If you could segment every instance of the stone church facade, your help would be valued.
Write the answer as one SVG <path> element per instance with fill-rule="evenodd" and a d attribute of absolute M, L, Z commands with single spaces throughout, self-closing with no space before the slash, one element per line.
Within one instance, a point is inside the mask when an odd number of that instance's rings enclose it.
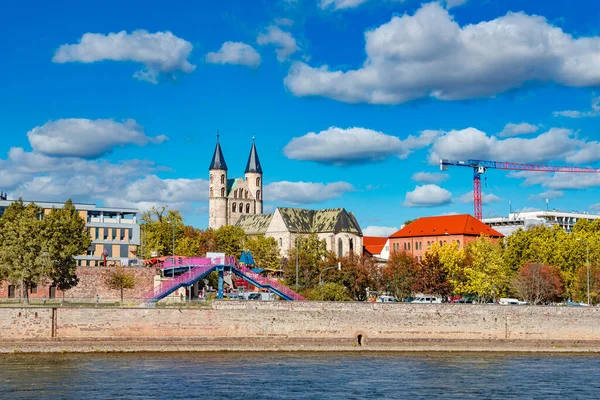
<path fill-rule="evenodd" d="M 243 215 L 259 215 L 263 213 L 263 206 L 262 189 L 263 185 L 262 178 L 263 174 L 255 144 L 253 140 L 245 171 L 245 177 L 228 179 L 228 170 L 219 141 L 217 136 L 217 143 L 209 169 L 209 228 L 216 229 L 225 225 L 234 225 Z"/>
<path fill-rule="evenodd" d="M 342 208 L 315 210 L 279 207 L 271 214 L 263 214 L 263 172 L 253 138 L 250 152 L 246 166 L 244 178 L 228 178 L 228 169 L 217 135 L 217 142 L 209 169 L 209 228 L 216 229 L 226 225 L 240 226 L 248 235 L 264 235 L 276 239 L 282 256 L 287 256 L 289 250 L 295 247 L 296 238 L 314 233 L 325 242 L 326 248 L 339 256 L 351 254 L 361 255 L 363 250 L 362 232 L 354 215 Z"/>

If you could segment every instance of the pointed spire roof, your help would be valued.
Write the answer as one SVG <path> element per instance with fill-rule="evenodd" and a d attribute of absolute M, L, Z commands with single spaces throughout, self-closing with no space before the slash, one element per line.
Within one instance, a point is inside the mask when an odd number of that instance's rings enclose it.
<path fill-rule="evenodd" d="M 249 173 L 249 172 L 262 174 L 263 173 L 259 158 L 256 149 L 254 141 L 255 138 L 253 136 L 252 141 L 252 145 L 248 160 L 245 171 L 245 173 Z"/>
<path fill-rule="evenodd" d="M 217 131 L 217 141 L 215 149 L 209 169 L 210 170 L 223 170 L 227 171 L 227 166 L 220 146 L 219 139 L 219 134 Z"/>

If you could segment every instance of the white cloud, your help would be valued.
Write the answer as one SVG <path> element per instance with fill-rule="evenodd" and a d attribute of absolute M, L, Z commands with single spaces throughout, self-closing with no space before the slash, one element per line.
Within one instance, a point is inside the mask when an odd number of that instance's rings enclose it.
<path fill-rule="evenodd" d="M 411 179 L 419 183 L 429 183 L 438 184 L 446 180 L 450 177 L 447 173 L 443 173 L 418 172 L 412 175 Z"/>
<path fill-rule="evenodd" d="M 596 97 L 592 99 L 591 110 L 587 111 L 573 111 L 575 110 L 557 111 L 553 112 L 553 116 L 560 117 L 575 118 L 575 119 L 587 117 L 595 117 L 600 116 L 600 97 Z"/>
<path fill-rule="evenodd" d="M 394 16 L 389 22 L 365 33 L 367 58 L 358 69 L 345 71 L 327 66 L 313 67 L 301 62 L 294 63 L 285 79 L 285 86 L 296 96 L 322 96 L 352 103 L 396 104 L 428 97 L 444 100 L 456 100 L 495 96 L 506 91 L 520 88 L 531 82 L 541 83 L 554 82 L 563 86 L 583 87 L 600 85 L 600 36 L 575 38 L 542 17 L 512 12 L 495 19 L 461 27 L 440 4 L 435 2 L 423 5 L 414 15 Z"/>
<path fill-rule="evenodd" d="M 499 202 L 503 200 L 498 196 L 494 194 L 490 193 L 482 193 L 482 204 L 489 204 Z M 458 201 L 464 203 L 473 203 L 474 201 L 474 196 L 473 191 L 471 191 L 464 194 L 458 198 Z"/>
<path fill-rule="evenodd" d="M 261 58 L 258 52 L 251 46 L 245 43 L 228 41 L 228 42 L 223 43 L 222 47 L 216 52 L 209 52 L 206 56 L 206 61 L 210 63 L 223 64 L 231 64 L 244 65 L 253 67 L 257 67 L 261 63 Z"/>
<path fill-rule="evenodd" d="M 295 182 L 281 181 L 268 184 L 265 188 L 265 198 L 272 202 L 283 202 L 292 205 L 301 205 L 306 204 L 319 203 L 336 198 L 340 197 L 346 193 L 351 192 L 355 190 L 351 184 L 344 182 L 324 183 L 302 182 Z"/>
<path fill-rule="evenodd" d="M 276 47 L 276 52 L 278 61 L 282 62 L 288 59 L 293 54 L 299 50 L 299 48 L 293 36 L 288 32 L 284 31 L 276 25 L 272 25 L 267 28 L 265 32 L 258 35 L 257 42 L 260 45 L 272 45 Z"/>
<path fill-rule="evenodd" d="M 192 73 L 196 67 L 187 60 L 193 48 L 191 43 L 179 38 L 168 31 L 164 32 L 150 33 L 144 30 L 137 30 L 130 33 L 124 31 L 109 34 L 85 33 L 77 44 L 64 44 L 58 48 L 52 60 L 57 63 L 76 62 L 90 63 L 107 60 L 118 61 L 131 61 L 143 64 L 146 68 L 135 73 L 134 78 L 156 83 L 159 73 L 171 74 L 180 71 L 187 73 Z"/>
<path fill-rule="evenodd" d="M 364 229 L 363 230 L 363 235 L 365 236 L 384 237 L 388 237 L 392 234 L 398 231 L 397 227 L 372 226 L 371 226 L 369 226 Z"/>
<path fill-rule="evenodd" d="M 364 128 L 357 127 L 345 129 L 336 127 L 332 127 L 318 133 L 311 132 L 301 137 L 294 138 L 284 147 L 284 154 L 291 159 L 314 161 L 326 164 L 340 165 L 356 163 L 362 163 L 383 160 L 391 156 L 396 155 L 401 158 L 405 158 L 414 150 L 429 146 L 441 132 L 431 130 L 424 131 L 418 136 L 410 136 L 403 140 L 395 136 L 388 135 L 382 132 Z"/>
<path fill-rule="evenodd" d="M 468 0 L 446 0 L 446 8 L 448 9 L 463 5 L 466 3 L 467 3 Z"/>
<path fill-rule="evenodd" d="M 522 186 L 531 186 L 540 185 L 546 188 L 555 190 L 582 189 L 596 187 L 600 186 L 600 169 L 599 172 L 593 173 L 569 173 L 565 172 L 552 174 L 552 173 L 539 172 L 521 171 L 509 173 L 508 177 L 520 179 L 523 179 Z"/>
<path fill-rule="evenodd" d="M 432 207 L 450 204 L 452 201 L 452 196 L 451 192 L 436 185 L 428 184 L 429 185 L 418 186 L 411 192 L 407 192 L 403 205 L 407 207 Z"/>
<path fill-rule="evenodd" d="M 593 211 L 600 211 L 600 203 L 595 203 L 597 204 L 593 204 L 589 206 L 589 209 Z"/>
<path fill-rule="evenodd" d="M 506 124 L 503 130 L 499 134 L 500 137 L 511 137 L 515 136 L 524 135 L 537 132 L 539 128 L 538 126 L 523 122 L 518 124 L 510 123 Z"/>
<path fill-rule="evenodd" d="M 330 8 L 334 10 L 338 10 L 351 8 L 355 8 L 359 6 L 368 1 L 369 0 L 320 0 L 318 4 L 320 8 L 324 10 Z"/>
<path fill-rule="evenodd" d="M 531 200 L 539 200 L 552 199 L 559 198 L 563 197 L 564 193 L 563 191 L 557 190 L 550 190 L 534 195 L 530 195 L 529 198 Z"/>
<path fill-rule="evenodd" d="M 499 139 L 494 136 L 489 136 L 485 133 L 474 128 L 468 128 L 461 130 L 454 130 L 443 134 L 434 141 L 430 151 L 430 164 L 438 164 L 440 159 L 459 160 L 475 159 L 532 163 L 571 159 L 589 144 L 576 139 L 571 130 L 554 128 L 533 138 L 515 138 Z"/>
<path fill-rule="evenodd" d="M 276 18 L 274 21 L 276 25 L 289 27 L 294 25 L 294 21 L 288 18 Z"/>
<path fill-rule="evenodd" d="M 34 151 L 40 154 L 49 156 L 93 158 L 98 157 L 109 152 L 115 147 L 131 144 L 142 146 L 152 143 L 161 143 L 167 140 L 167 136 L 148 137 L 144 132 L 143 128 L 133 120 L 126 120 L 122 124 L 111 119 L 102 119 L 94 120 L 73 118 L 50 121 L 41 126 L 37 126 L 27 133 L 29 141 Z"/>
<path fill-rule="evenodd" d="M 600 160 L 600 142 L 595 141 L 593 142 L 587 142 L 583 147 L 573 154 L 572 154 L 565 158 L 568 163 L 582 164 L 592 163 Z"/>

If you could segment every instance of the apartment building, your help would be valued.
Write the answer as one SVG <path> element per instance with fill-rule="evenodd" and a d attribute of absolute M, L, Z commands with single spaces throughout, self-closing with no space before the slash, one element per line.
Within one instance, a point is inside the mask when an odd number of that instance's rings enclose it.
<path fill-rule="evenodd" d="M 85 254 L 75 257 L 79 266 L 103 266 L 105 258 L 107 266 L 116 265 L 126 266 L 138 264 L 137 250 L 140 244 L 140 227 L 137 219 L 138 209 L 125 208 L 99 207 L 92 204 L 75 203 L 74 205 L 79 214 L 86 222 L 86 226 L 93 242 Z M 44 209 L 44 213 L 48 214 L 53 208 L 62 208 L 64 204 L 57 202 L 33 201 L 36 205 Z M 13 200 L 2 199 L 0 203 L 0 217 Z M 31 201 L 24 201 L 25 204 Z"/>
<path fill-rule="evenodd" d="M 556 210 L 540 210 L 538 211 L 518 212 L 510 213 L 508 217 L 494 218 L 484 218 L 482 222 L 507 236 L 513 233 L 520 228 L 526 229 L 538 225 L 553 226 L 557 225 L 570 234 L 574 226 L 578 220 L 583 219 L 589 220 L 590 222 L 600 218 L 600 215 L 583 212 L 567 212 Z"/>

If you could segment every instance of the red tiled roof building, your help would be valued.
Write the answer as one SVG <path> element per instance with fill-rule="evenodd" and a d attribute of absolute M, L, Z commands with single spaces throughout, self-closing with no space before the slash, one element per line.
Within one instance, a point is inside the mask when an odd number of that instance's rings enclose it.
<path fill-rule="evenodd" d="M 366 252 L 371 255 L 380 255 L 383 251 L 388 239 L 387 237 L 363 236 L 363 247 Z"/>
<path fill-rule="evenodd" d="M 468 214 L 457 215 L 428 217 L 417 219 L 389 237 L 390 243 L 390 251 L 405 251 L 420 260 L 429 247 L 434 243 L 440 244 L 457 242 L 460 248 L 462 248 L 482 235 L 487 236 L 493 239 L 498 239 L 503 237 L 503 235 L 475 218 Z"/>

